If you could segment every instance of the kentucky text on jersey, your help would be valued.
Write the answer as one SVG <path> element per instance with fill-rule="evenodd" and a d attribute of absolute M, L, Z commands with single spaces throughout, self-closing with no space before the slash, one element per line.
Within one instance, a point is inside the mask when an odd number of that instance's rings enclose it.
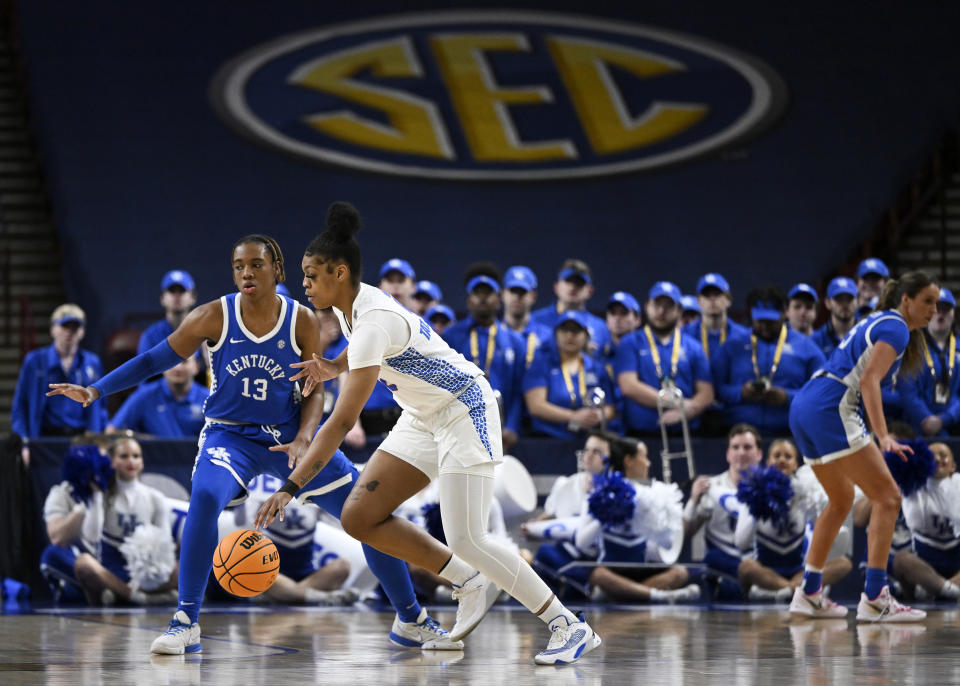
<path fill-rule="evenodd" d="M 283 367 L 273 359 L 263 355 L 251 354 L 253 355 L 245 355 L 234 359 L 223 368 L 233 376 L 236 376 L 242 371 L 251 367 L 263 369 L 275 380 L 283 378 L 285 374 Z"/>

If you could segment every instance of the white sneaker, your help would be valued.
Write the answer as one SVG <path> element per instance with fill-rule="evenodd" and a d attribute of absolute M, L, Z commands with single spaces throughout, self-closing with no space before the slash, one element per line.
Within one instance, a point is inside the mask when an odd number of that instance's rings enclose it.
<path fill-rule="evenodd" d="M 151 646 L 151 653 L 175 655 L 198 652 L 202 650 L 202 646 L 200 642 L 200 628 L 198 623 L 191 623 L 189 618 L 184 611 L 177 611 L 172 619 L 166 632 L 154 640 Z"/>
<path fill-rule="evenodd" d="M 586 622 L 581 613 L 579 621 L 568 624 L 566 618 L 559 618 L 558 622 L 551 626 L 552 634 L 546 649 L 535 656 L 535 664 L 546 665 L 572 663 L 601 644 L 601 639 Z"/>
<path fill-rule="evenodd" d="M 359 600 L 359 592 L 353 588 L 342 588 L 328 591 L 318 591 L 319 595 L 307 601 L 312 604 L 320 606 L 351 606 Z"/>
<path fill-rule="evenodd" d="M 395 616 L 389 637 L 390 641 L 396 645 L 406 647 L 419 647 L 423 650 L 462 650 L 464 646 L 462 641 L 454 641 L 450 639 L 450 634 L 435 620 L 427 615 L 426 610 L 421 610 L 420 622 L 401 622 L 399 615 Z"/>
<path fill-rule="evenodd" d="M 812 595 L 806 594 L 801 586 L 795 589 L 789 608 L 790 614 L 814 618 L 841 618 L 846 616 L 849 609 L 834 602 L 824 593 L 823 589 Z"/>
<path fill-rule="evenodd" d="M 667 601 L 671 603 L 678 602 L 687 602 L 696 600 L 701 597 L 701 589 L 699 585 L 695 584 L 691 584 L 679 589 L 663 591 L 667 596 Z"/>
<path fill-rule="evenodd" d="M 912 622 L 924 620 L 927 616 L 925 611 L 917 610 L 901 604 L 891 595 L 889 586 L 884 586 L 880 593 L 875 599 L 871 600 L 862 592 L 857 611 L 857 620 L 873 622 Z"/>
<path fill-rule="evenodd" d="M 478 571 L 458 588 L 455 587 L 452 595 L 458 602 L 458 606 L 455 625 L 450 632 L 450 640 L 458 641 L 470 633 L 479 623 L 496 600 L 500 592 L 499 588 Z"/>

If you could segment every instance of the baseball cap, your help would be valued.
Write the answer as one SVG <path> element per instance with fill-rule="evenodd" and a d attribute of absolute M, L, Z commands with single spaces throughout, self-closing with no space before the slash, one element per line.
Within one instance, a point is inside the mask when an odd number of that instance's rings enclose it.
<path fill-rule="evenodd" d="M 472 293 L 477 286 L 484 284 L 492 288 L 495 293 L 500 293 L 501 289 L 499 283 L 491 277 L 486 275 L 478 275 L 473 278 L 466 284 L 466 293 Z"/>
<path fill-rule="evenodd" d="M 609 309 L 612 304 L 619 304 L 632 311 L 640 315 L 640 305 L 634 296 L 624 291 L 617 291 L 611 295 L 607 303 L 607 309 Z"/>
<path fill-rule="evenodd" d="M 726 279 L 719 273 L 708 273 L 702 276 L 698 282 L 696 290 L 697 294 L 702 294 L 703 290 L 709 287 L 718 288 L 720 291 L 728 293 L 730 292 L 730 286 Z"/>
<path fill-rule="evenodd" d="M 568 259 L 563 264 L 558 274 L 557 280 L 560 281 L 576 278 L 580 278 L 587 284 L 592 284 L 591 272 L 589 266 L 581 260 L 577 259 Z"/>
<path fill-rule="evenodd" d="M 689 311 L 693 311 L 699 314 L 703 314 L 695 295 L 682 295 L 681 300 L 681 307 L 684 312 Z"/>
<path fill-rule="evenodd" d="M 416 283 L 416 290 L 413 296 L 415 296 L 421 293 L 425 293 L 429 296 L 431 300 L 441 301 L 443 298 L 441 290 L 437 284 L 428 280 L 422 280 Z"/>
<path fill-rule="evenodd" d="M 827 290 L 827 297 L 833 298 L 841 294 L 848 294 L 856 298 L 858 294 L 858 290 L 856 285 L 852 279 L 845 277 L 835 277 L 829 284 Z"/>
<path fill-rule="evenodd" d="M 956 302 L 955 298 L 953 294 L 950 290 L 945 288 L 940 288 L 939 303 L 947 303 L 952 307 L 956 307 Z"/>
<path fill-rule="evenodd" d="M 508 269 L 504 278 L 504 288 L 522 288 L 528 291 L 535 290 L 538 286 L 538 281 L 536 276 L 530 268 L 522 265 L 513 266 Z"/>
<path fill-rule="evenodd" d="M 806 283 L 798 283 L 791 288 L 788 293 L 788 299 L 791 300 L 805 295 L 811 298 L 815 304 L 819 299 L 816 291 L 813 287 Z"/>
<path fill-rule="evenodd" d="M 437 316 L 444 316 L 452 323 L 456 322 L 456 317 L 454 311 L 448 306 L 444 304 L 438 304 L 428 309 L 424 316 L 428 321 L 432 321 Z"/>
<path fill-rule="evenodd" d="M 657 281 L 649 291 L 648 297 L 651 301 L 660 296 L 666 296 L 670 298 L 677 304 L 681 303 L 682 294 L 678 286 L 672 282 L 666 281 Z"/>
<path fill-rule="evenodd" d="M 195 281 L 188 272 L 182 270 L 174 269 L 166 273 L 163 277 L 161 283 L 161 291 L 168 291 L 173 285 L 178 285 L 182 287 L 186 290 L 195 290 Z"/>
<path fill-rule="evenodd" d="M 83 310 L 77 305 L 70 303 L 59 305 L 54 311 L 51 316 L 51 325 L 63 325 L 69 323 L 77 323 L 84 327 L 86 318 Z"/>
<path fill-rule="evenodd" d="M 398 258 L 392 258 L 383 264 L 379 271 L 379 278 L 382 279 L 391 271 L 398 271 L 410 279 L 415 280 L 416 276 L 414 269 L 408 261 Z"/>
<path fill-rule="evenodd" d="M 859 266 L 857 272 L 857 277 L 862 278 L 868 275 L 877 275 L 885 279 L 890 277 L 890 273 L 888 268 L 882 260 L 875 258 L 867 258 L 862 261 Z"/>
<path fill-rule="evenodd" d="M 554 329 L 558 328 L 562 325 L 568 322 L 574 322 L 589 333 L 589 329 L 586 315 L 584 312 L 577 310 L 567 310 L 561 314 L 554 325 Z"/>
<path fill-rule="evenodd" d="M 779 320 L 782 315 L 782 311 L 778 308 L 774 302 L 757 301 L 751 308 L 751 318 L 753 321 L 764 320 Z"/>

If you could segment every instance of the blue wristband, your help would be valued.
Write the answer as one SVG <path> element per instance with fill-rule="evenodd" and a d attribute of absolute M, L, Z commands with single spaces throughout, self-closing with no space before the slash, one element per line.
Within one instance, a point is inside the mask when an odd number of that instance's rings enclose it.
<path fill-rule="evenodd" d="M 161 373 L 179 364 L 183 359 L 172 348 L 166 338 L 152 348 L 135 357 L 90 385 L 99 392 L 101 398 L 137 385 L 148 378 Z"/>

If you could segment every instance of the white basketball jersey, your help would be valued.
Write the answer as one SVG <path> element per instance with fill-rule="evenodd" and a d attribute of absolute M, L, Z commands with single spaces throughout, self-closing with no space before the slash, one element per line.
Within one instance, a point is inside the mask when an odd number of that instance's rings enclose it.
<path fill-rule="evenodd" d="M 427 322 L 407 309 L 381 289 L 361 283 L 359 292 L 353 304 L 352 327 L 348 324 L 342 312 L 333 307 L 345 337 L 350 340 L 353 332 L 371 312 L 382 310 L 398 314 L 407 323 L 408 338 L 401 350 L 384 356 L 380 364 L 380 379 L 392 392 L 397 403 L 405 410 L 415 415 L 425 416 L 441 408 L 465 391 L 482 372 L 478 367 L 450 348 L 442 338 L 434 332 Z"/>

